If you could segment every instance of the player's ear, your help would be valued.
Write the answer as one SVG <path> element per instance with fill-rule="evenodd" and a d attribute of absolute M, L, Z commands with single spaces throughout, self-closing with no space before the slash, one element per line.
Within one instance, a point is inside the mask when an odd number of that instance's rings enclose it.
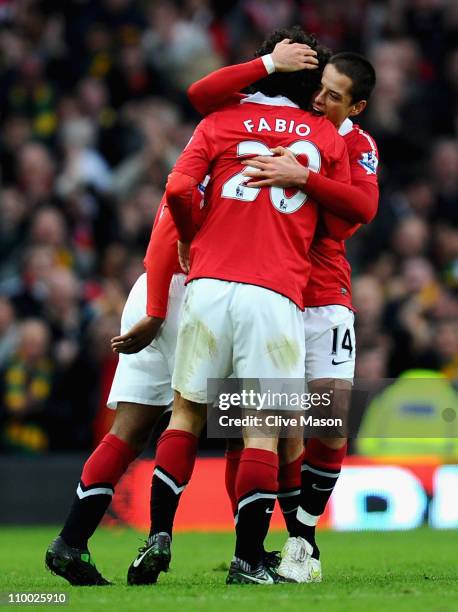
<path fill-rule="evenodd" d="M 365 109 L 367 105 L 367 101 L 365 100 L 361 100 L 351 106 L 350 116 L 354 116 L 358 115 Z"/>

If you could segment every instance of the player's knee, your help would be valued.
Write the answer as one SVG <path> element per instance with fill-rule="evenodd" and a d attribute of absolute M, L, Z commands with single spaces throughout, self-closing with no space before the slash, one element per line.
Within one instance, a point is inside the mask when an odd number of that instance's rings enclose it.
<path fill-rule="evenodd" d="M 199 404 L 186 400 L 177 394 L 175 399 L 169 426 L 168 429 L 177 429 L 191 433 L 197 436 L 199 436 L 206 422 L 206 404 Z"/>
<path fill-rule="evenodd" d="M 352 384 L 351 382 L 343 379 L 316 379 L 308 383 L 310 393 L 320 395 L 326 402 L 323 406 L 329 405 L 329 400 L 328 396 L 332 396 L 332 402 L 331 406 L 334 410 L 337 407 L 343 409 L 348 407 L 351 398 Z"/>
<path fill-rule="evenodd" d="M 140 454 L 146 447 L 152 430 L 163 412 L 155 407 L 136 404 L 126 402 L 118 404 L 115 420 L 110 431 L 113 435 L 117 436 Z"/>
<path fill-rule="evenodd" d="M 176 429 L 184 431 L 191 433 L 196 436 L 199 436 L 203 428 L 205 423 L 205 419 L 198 415 L 191 413 L 182 413 L 178 415 L 174 415 L 172 414 L 168 428 L 169 429 Z"/>
<path fill-rule="evenodd" d="M 280 440 L 278 450 L 279 457 L 279 461 L 280 465 L 285 465 L 291 463 L 297 459 L 303 453 L 304 449 L 304 443 L 302 438 L 285 438 Z"/>
<path fill-rule="evenodd" d="M 110 433 L 116 436 L 127 444 L 139 454 L 146 448 L 151 433 L 151 429 L 146 429 L 141 427 L 117 426 L 114 424 L 110 431 Z"/>

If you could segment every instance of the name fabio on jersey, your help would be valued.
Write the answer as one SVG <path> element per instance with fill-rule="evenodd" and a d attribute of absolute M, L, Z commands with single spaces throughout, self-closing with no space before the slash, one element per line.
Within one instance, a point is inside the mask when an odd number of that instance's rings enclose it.
<path fill-rule="evenodd" d="M 267 131 L 266 132 L 288 133 L 290 134 L 294 133 L 302 137 L 310 135 L 311 129 L 306 123 L 296 123 L 294 119 L 289 120 L 278 118 L 270 122 L 262 116 L 255 123 L 251 118 L 243 121 L 244 128 L 250 133 Z"/>

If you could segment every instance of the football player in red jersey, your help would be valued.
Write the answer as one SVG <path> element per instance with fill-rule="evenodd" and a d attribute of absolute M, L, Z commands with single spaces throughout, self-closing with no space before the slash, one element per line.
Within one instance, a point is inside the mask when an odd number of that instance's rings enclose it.
<path fill-rule="evenodd" d="M 291 75 L 271 75 L 258 84 L 259 92 L 203 120 L 177 163 L 167 185 L 167 200 L 182 243 L 189 243 L 194 236 L 190 216 L 192 191 L 211 167 L 211 179 L 206 189 L 207 215 L 191 246 L 189 284 L 180 324 L 172 385 L 176 393 L 170 425 L 159 441 L 152 487 L 152 527 L 150 548 L 134 561 L 130 570 L 142 573 L 144 582 L 155 582 L 159 573 L 168 568 L 173 521 L 180 496 L 192 473 L 197 447 L 197 438 L 205 422 L 208 397 L 207 382 L 209 378 L 223 379 L 233 373 L 239 378 L 297 379 L 304 375 L 304 345 L 301 307 L 307 279 L 308 259 L 307 252 L 314 234 L 317 215 L 315 204 L 301 192 L 287 193 L 281 189 L 253 189 L 245 185 L 241 161 L 258 153 L 268 154 L 270 148 L 280 143 L 299 156 L 306 156 L 310 167 L 344 183 L 349 180 L 349 168 L 343 142 L 329 121 L 306 112 L 315 84 L 300 71 Z M 247 432 L 237 476 L 236 551 L 226 582 L 268 584 L 281 580 L 275 571 L 270 571 L 263 565 L 263 544 L 276 496 L 278 465 L 276 437 L 260 438 Z M 313 38 L 301 33 L 304 41 L 316 48 L 321 63 L 324 55 Z"/>
<path fill-rule="evenodd" d="M 304 313 L 306 356 L 306 375 L 310 392 L 333 392 L 335 410 L 345 415 L 354 373 L 355 343 L 351 298 L 350 267 L 346 259 L 344 242 L 329 237 L 328 228 L 340 226 L 343 238 L 351 236 L 361 224 L 370 222 L 376 213 L 378 202 L 377 168 L 378 164 L 377 147 L 372 137 L 350 120 L 364 110 L 375 83 L 375 70 L 364 57 L 353 53 L 341 53 L 333 56 L 324 71 L 320 89 L 313 102 L 314 112 L 327 116 L 339 130 L 346 143 L 350 158 L 351 186 L 342 186 L 303 167 L 290 152 L 283 148 L 272 150 L 276 154 L 250 160 L 246 175 L 252 178 L 251 186 L 268 186 L 297 187 L 315 198 L 326 209 L 326 217 L 319 225 L 310 253 L 312 271 L 304 296 L 306 308 Z M 308 441 L 303 458 L 299 441 L 287 441 L 284 465 L 280 466 L 279 499 L 291 537 L 285 547 L 283 560 L 278 571 L 284 575 L 302 582 L 320 581 L 322 576 L 319 552 L 315 539 L 315 527 L 335 486 L 346 451 L 346 438 L 312 438 Z M 264 67 L 257 59 L 244 64 L 223 68 L 191 86 L 189 93 L 194 106 L 204 114 L 241 96 L 238 91 L 262 77 Z M 240 450 L 233 449 L 228 452 L 226 479 L 233 504 L 233 486 Z M 300 462 L 302 466 L 301 492 L 297 475 Z"/>
<path fill-rule="evenodd" d="M 164 197 L 158 210 L 144 262 L 146 271 L 137 281 L 130 292 L 122 314 L 121 334 L 112 340 L 113 349 L 121 355 L 108 402 L 109 407 L 117 410 L 113 426 L 85 463 L 75 498 L 61 533 L 49 546 L 46 555 L 46 565 L 54 572 L 76 585 L 99 585 L 108 584 L 95 567 L 88 549 L 88 541 L 96 529 L 110 503 L 117 483 L 131 462 L 145 447 L 152 429 L 172 400 L 171 383 L 179 314 L 184 297 L 184 276 L 178 262 L 176 245 L 178 236 Z M 318 63 L 316 52 L 305 45 L 297 43 L 287 46 L 278 44 L 265 61 L 279 71 L 290 71 L 315 68 Z M 204 184 L 194 191 L 195 208 L 200 209 Z"/>

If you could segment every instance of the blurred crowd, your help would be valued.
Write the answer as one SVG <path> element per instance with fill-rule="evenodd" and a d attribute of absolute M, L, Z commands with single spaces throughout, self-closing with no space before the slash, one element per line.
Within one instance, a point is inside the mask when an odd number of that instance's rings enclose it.
<path fill-rule="evenodd" d="M 357 375 L 366 378 L 394 377 L 411 368 L 442 370 L 452 381 L 458 381 L 458 47 L 458 4 L 453 0 L 241 0 L 237 1 L 183 0 L 0 0 L 0 449 L 36 451 L 89 449 L 104 432 L 110 417 L 104 406 L 116 363 L 108 340 L 118 332 L 120 316 L 127 293 L 142 269 L 143 256 L 168 173 L 199 119 L 186 98 L 186 88 L 195 80 L 224 64 L 248 60 L 270 30 L 298 23 L 335 51 L 352 50 L 366 54 L 376 66 L 378 83 L 374 95 L 360 123 L 376 138 L 380 152 L 381 209 L 375 221 L 356 234 L 347 247 L 353 268 L 358 347 Z"/>

